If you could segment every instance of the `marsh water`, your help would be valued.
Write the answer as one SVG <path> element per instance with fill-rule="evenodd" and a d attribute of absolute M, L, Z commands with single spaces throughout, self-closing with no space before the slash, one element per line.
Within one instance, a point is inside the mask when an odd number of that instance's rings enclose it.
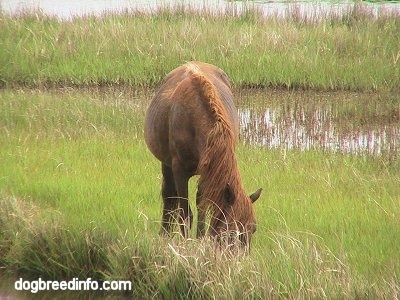
<path fill-rule="evenodd" d="M 385 156 L 395 158 L 399 155 L 400 139 L 400 96 L 394 93 L 393 94 L 339 92 L 316 92 L 308 91 L 288 92 L 265 90 L 259 91 L 245 91 L 239 94 L 239 110 L 241 125 L 241 138 L 245 143 L 270 148 L 309 150 L 313 149 L 362 155 Z"/>
<path fill-rule="evenodd" d="M 371 92 L 325 91 L 300 90 L 290 91 L 282 89 L 258 89 L 240 89 L 234 90 L 234 97 L 240 120 L 240 139 L 244 144 L 271 149 L 295 150 L 304 151 L 316 150 L 347 154 L 379 156 L 395 160 L 400 154 L 400 96 L 398 92 Z M 154 90 L 131 90 L 128 86 L 125 90 L 103 91 L 98 94 L 103 103 L 114 102 L 117 97 L 119 103 L 124 103 L 144 114 L 148 104 L 155 92 Z"/>

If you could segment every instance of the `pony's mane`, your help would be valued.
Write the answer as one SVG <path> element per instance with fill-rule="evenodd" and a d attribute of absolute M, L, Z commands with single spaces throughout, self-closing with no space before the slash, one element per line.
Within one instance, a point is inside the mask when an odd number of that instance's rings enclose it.
<path fill-rule="evenodd" d="M 226 203 L 224 196 L 225 189 L 228 183 L 235 195 L 243 191 L 235 155 L 235 134 L 233 130 L 233 125 L 221 100 L 218 92 L 215 86 L 199 68 L 196 64 L 190 63 L 187 66 L 187 70 L 191 76 L 191 80 L 201 100 L 205 102 L 211 116 L 214 122 L 208 134 L 206 147 L 200 158 L 197 171 L 200 176 L 200 180 L 199 184 L 203 187 L 202 192 L 202 197 L 207 200 L 202 203 L 207 210 L 211 210 L 211 214 L 214 216 L 224 210 Z"/>

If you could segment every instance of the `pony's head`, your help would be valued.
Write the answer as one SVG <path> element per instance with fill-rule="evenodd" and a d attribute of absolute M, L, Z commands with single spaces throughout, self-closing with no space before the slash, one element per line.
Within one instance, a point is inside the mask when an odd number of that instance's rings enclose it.
<path fill-rule="evenodd" d="M 228 183 L 223 194 L 225 204 L 223 208 L 215 212 L 212 224 L 211 235 L 215 236 L 222 247 L 223 248 L 241 248 L 250 249 L 251 236 L 256 232 L 256 222 L 253 204 L 260 196 L 262 190 L 261 188 L 249 196 L 243 192 L 236 192 Z"/>

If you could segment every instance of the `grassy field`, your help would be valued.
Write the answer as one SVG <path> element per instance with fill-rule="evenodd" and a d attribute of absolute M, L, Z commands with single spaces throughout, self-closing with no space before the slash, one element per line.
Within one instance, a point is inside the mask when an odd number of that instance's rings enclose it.
<path fill-rule="evenodd" d="M 5 86 L 23 86 L 38 87 L 43 86 L 120 85 L 124 84 L 150 86 L 157 85 L 163 76 L 172 69 L 189 60 L 200 60 L 216 64 L 228 73 L 236 86 L 271 86 L 276 87 L 333 90 L 399 90 L 400 82 L 400 34 L 400 17 L 394 13 L 390 14 L 383 12 L 379 18 L 373 18 L 371 11 L 360 3 L 356 3 L 353 9 L 344 15 L 312 16 L 302 18 L 296 6 L 288 7 L 289 13 L 287 18 L 281 19 L 274 17 L 264 18 L 259 11 L 250 7 L 241 16 L 235 11 L 212 14 L 207 10 L 194 12 L 187 8 L 161 9 L 153 15 L 137 12 L 115 15 L 79 18 L 67 22 L 44 16 L 39 13 L 27 13 L 15 18 L 0 14 L 0 85 Z"/>
<path fill-rule="evenodd" d="M 133 288 L 132 295 L 138 298 L 250 298 L 391 298 L 399 295 L 400 259 L 399 221 L 400 209 L 400 186 L 399 161 L 365 156 L 355 156 L 313 151 L 304 152 L 271 150 L 239 145 L 238 157 L 245 186 L 250 192 L 261 186 L 265 191 L 256 205 L 258 229 L 254 237 L 251 256 L 236 257 L 226 253 L 216 253 L 211 243 L 197 240 L 162 239 L 157 236 L 161 212 L 159 164 L 147 150 L 142 135 L 143 114 L 152 92 L 141 89 L 66 89 L 51 90 L 23 89 L 0 89 L 0 267 L 26 278 L 65 279 L 80 278 L 132 280 Z M 194 198 L 196 179 L 190 185 L 192 204 Z"/>

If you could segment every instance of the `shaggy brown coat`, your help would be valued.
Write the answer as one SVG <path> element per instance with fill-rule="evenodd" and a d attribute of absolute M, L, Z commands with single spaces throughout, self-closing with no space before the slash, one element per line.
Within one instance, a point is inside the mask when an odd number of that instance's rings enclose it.
<path fill-rule="evenodd" d="M 245 245 L 249 245 L 251 234 L 255 232 L 256 225 L 255 216 L 252 204 L 260 195 L 261 189 L 249 197 L 244 191 L 237 164 L 235 153 L 235 147 L 238 137 L 239 125 L 237 112 L 233 102 L 233 98 L 228 77 L 221 69 L 209 64 L 198 62 L 190 62 L 169 73 L 164 80 L 162 85 L 150 104 L 145 119 L 145 140 L 150 150 L 162 163 L 163 182 L 162 191 L 164 204 L 161 233 L 171 233 L 171 226 L 174 220 L 180 222 L 182 234 L 187 238 L 192 222 L 192 214 L 188 200 L 188 190 L 187 186 L 189 178 L 196 174 L 200 176 L 196 201 L 198 210 L 198 221 L 197 236 L 205 235 L 205 218 L 208 211 L 211 216 L 209 231 L 210 236 L 218 236 L 227 232 L 240 232 L 240 239 Z"/>

